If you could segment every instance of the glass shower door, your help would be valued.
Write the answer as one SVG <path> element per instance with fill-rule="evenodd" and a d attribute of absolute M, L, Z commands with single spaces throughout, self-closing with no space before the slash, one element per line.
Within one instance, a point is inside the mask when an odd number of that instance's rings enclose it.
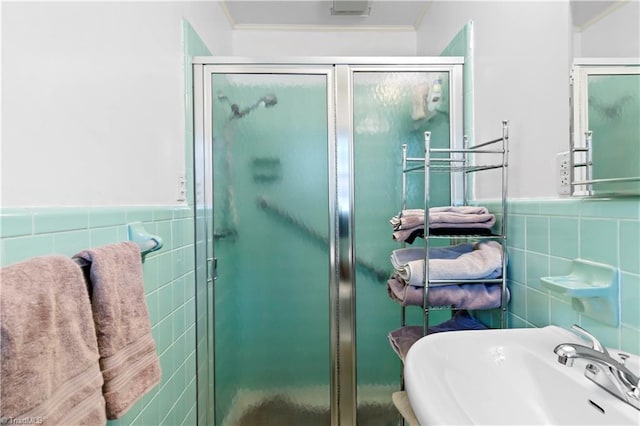
<path fill-rule="evenodd" d="M 408 157 L 419 158 L 424 156 L 424 131 L 431 131 L 432 146 L 436 148 L 450 148 L 453 137 L 453 111 L 450 104 L 450 71 L 380 71 L 358 71 L 353 73 L 353 112 L 355 203 L 356 295 L 358 425 L 396 425 L 400 418 L 391 401 L 391 394 L 401 389 L 402 363 L 389 344 L 386 334 L 402 326 L 402 307 L 388 296 L 386 283 L 393 270 L 389 256 L 393 250 L 401 247 L 400 243 L 393 241 L 389 219 L 402 209 L 402 146 L 406 144 Z M 424 174 L 421 170 L 407 175 L 407 208 L 424 208 Z M 451 201 L 451 182 L 448 174 L 431 174 L 433 192 L 430 196 L 433 205 L 449 205 Z M 406 307 L 406 325 L 421 325 L 423 320 L 421 307 Z M 449 311 L 439 311 L 434 316 L 434 321 L 448 319 Z M 417 239 L 413 246 L 422 247 L 423 239 Z"/>
<path fill-rule="evenodd" d="M 213 140 L 213 231 L 217 273 L 214 289 L 215 425 L 330 425 L 330 333 L 329 170 L 328 161 L 329 133 L 327 75 L 299 74 L 213 73 L 211 101 Z"/>
<path fill-rule="evenodd" d="M 331 424 L 396 425 L 400 417 L 391 405 L 391 393 L 400 389 L 401 363 L 386 341 L 388 332 L 401 326 L 401 308 L 387 296 L 386 281 L 391 271 L 389 253 L 399 245 L 392 240 L 389 218 L 401 209 L 401 144 L 408 144 L 409 156 L 421 156 L 423 132 L 430 129 L 434 146 L 447 147 L 462 140 L 461 64 L 452 59 L 432 64 L 420 59 L 400 66 L 395 58 L 381 64 L 234 64 L 212 60 L 196 67 L 194 104 L 202 110 L 202 120 L 194 122 L 197 304 L 198 423 L 221 425 L 327 425 Z M 449 204 L 461 193 L 445 174 L 431 198 L 434 203 Z M 408 208 L 422 206 L 422 178 L 417 175 L 409 184 Z M 407 313 L 407 323 L 421 323 L 422 315 L 418 308 Z"/>

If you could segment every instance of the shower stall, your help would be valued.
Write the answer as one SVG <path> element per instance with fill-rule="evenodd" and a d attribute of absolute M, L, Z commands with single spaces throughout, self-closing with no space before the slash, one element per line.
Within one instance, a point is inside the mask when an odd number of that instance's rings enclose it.
<path fill-rule="evenodd" d="M 397 425 L 401 419 L 391 404 L 391 393 L 401 387 L 401 363 L 386 341 L 388 332 L 400 326 L 401 309 L 387 297 L 386 281 L 391 271 L 388 253 L 399 245 L 392 240 L 389 218 L 400 210 L 402 144 L 407 144 L 411 155 L 421 155 L 423 132 L 430 131 L 434 142 L 442 147 L 462 147 L 462 58 L 320 58 L 270 62 L 202 57 L 194 59 L 194 165 L 195 187 L 198 423 L 213 425 Z M 444 206 L 462 198 L 463 179 L 434 176 L 439 192 L 430 196 Z M 414 206 L 422 203 L 421 179 L 409 182 Z M 407 312 L 407 322 L 421 323 L 421 311 Z"/>

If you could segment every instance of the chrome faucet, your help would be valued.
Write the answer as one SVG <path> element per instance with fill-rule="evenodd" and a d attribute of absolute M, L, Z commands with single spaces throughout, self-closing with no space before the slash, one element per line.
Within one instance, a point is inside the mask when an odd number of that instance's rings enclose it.
<path fill-rule="evenodd" d="M 619 353 L 620 361 L 612 357 L 604 346 L 591 334 L 574 323 L 572 330 L 583 337 L 591 341 L 591 347 L 569 343 L 564 343 L 557 346 L 554 351 L 558 356 L 558 363 L 571 367 L 575 359 L 584 359 L 592 362 L 586 365 L 584 376 L 615 396 L 640 410 L 640 378 L 628 369 L 624 362 L 630 355 Z"/>

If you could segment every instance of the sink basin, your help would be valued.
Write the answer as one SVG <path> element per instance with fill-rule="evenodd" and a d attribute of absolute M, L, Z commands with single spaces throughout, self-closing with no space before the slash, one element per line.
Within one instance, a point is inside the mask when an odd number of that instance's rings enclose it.
<path fill-rule="evenodd" d="M 410 348 L 405 359 L 404 374 L 407 395 L 420 425 L 441 424 L 514 424 L 640 425 L 640 411 L 612 395 L 585 377 L 584 372 L 587 361 L 577 358 L 572 367 L 560 365 L 553 350 L 560 343 L 589 344 L 568 330 L 554 326 L 541 328 L 461 331 L 433 334 L 420 339 Z M 640 371 L 640 357 L 632 355 L 626 362 L 627 367 L 636 374 Z M 610 353 L 615 356 L 619 351 L 611 348 Z"/>

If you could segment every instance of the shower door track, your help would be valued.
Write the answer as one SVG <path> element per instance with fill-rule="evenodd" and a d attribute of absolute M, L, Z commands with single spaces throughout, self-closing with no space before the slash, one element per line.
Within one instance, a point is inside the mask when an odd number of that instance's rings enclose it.
<path fill-rule="evenodd" d="M 462 148 L 463 141 L 462 120 L 462 67 L 465 59 L 461 57 L 332 57 L 259 59 L 231 57 L 193 57 L 194 146 L 194 200 L 196 244 L 196 297 L 206 297 L 210 305 L 205 313 L 196 312 L 197 322 L 205 315 L 207 330 L 213 330 L 213 304 L 211 298 L 216 272 L 211 218 L 206 213 L 213 203 L 212 174 L 212 124 L 211 113 L 212 91 L 211 75 L 215 73 L 252 74 L 318 74 L 327 76 L 328 136 L 329 275 L 330 279 L 329 300 L 331 371 L 330 386 L 331 426 L 356 426 L 357 405 L 355 313 L 355 277 L 356 259 L 354 245 L 354 190 L 352 81 L 354 72 L 448 72 L 451 80 L 450 143 L 453 148 Z M 213 342 L 207 337 L 207 360 L 196 350 L 197 366 L 205 365 L 207 381 L 215 380 L 213 373 L 215 358 Z M 213 403 L 208 396 L 198 395 L 198 424 L 214 424 L 208 419 L 214 419 Z M 462 178 L 451 183 L 451 202 L 463 199 L 466 185 Z M 208 390 L 212 383 L 205 383 L 202 389 Z M 196 310 L 203 305 L 196 300 Z M 204 380 L 198 373 L 197 380 Z"/>

